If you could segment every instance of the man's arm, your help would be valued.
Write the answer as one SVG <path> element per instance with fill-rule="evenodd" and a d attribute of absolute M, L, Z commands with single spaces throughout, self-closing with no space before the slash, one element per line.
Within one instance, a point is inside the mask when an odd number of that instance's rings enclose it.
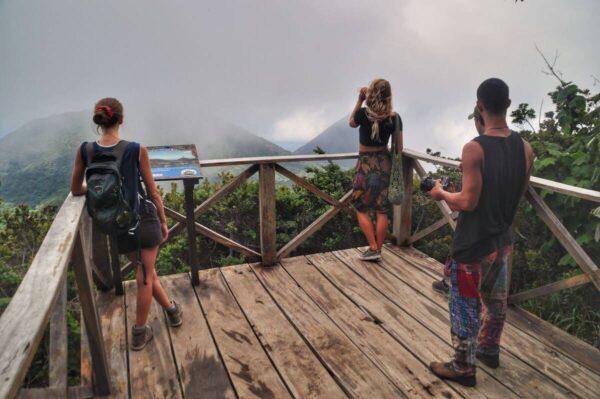
<path fill-rule="evenodd" d="M 475 209 L 478 203 L 480 197 L 482 186 L 482 179 L 483 151 L 481 147 L 478 143 L 472 141 L 463 146 L 462 159 L 463 176 L 462 179 L 462 191 L 453 193 L 443 190 L 440 180 L 436 181 L 436 185 L 430 192 L 431 197 L 436 200 L 445 200 L 452 210 L 471 211 Z"/>

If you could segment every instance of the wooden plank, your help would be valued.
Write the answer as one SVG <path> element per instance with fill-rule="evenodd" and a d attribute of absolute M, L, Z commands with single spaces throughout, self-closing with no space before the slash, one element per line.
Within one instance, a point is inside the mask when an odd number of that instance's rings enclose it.
<path fill-rule="evenodd" d="M 571 235 L 557 217 L 537 193 L 534 188 L 529 187 L 525 194 L 527 199 L 531 204 L 540 218 L 549 228 L 557 239 L 563 246 L 583 271 L 590 277 L 593 284 L 600 290 L 600 273 L 598 267 Z"/>
<path fill-rule="evenodd" d="M 446 218 L 442 218 L 425 228 L 420 230 L 412 235 L 408 240 L 409 244 L 413 244 L 414 242 L 418 241 L 423 238 L 439 229 L 448 224 L 448 220 Z"/>
<path fill-rule="evenodd" d="M 85 324 L 83 321 L 83 316 L 80 311 L 80 385 L 85 386 L 92 387 L 92 372 L 91 357 L 87 335 L 85 328 Z"/>
<path fill-rule="evenodd" d="M 242 310 L 252 326 L 259 340 L 269 355 L 294 397 L 299 398 L 345 398 L 346 396 L 327 371 L 279 309 L 274 301 L 264 289 L 252 271 L 249 265 L 238 265 L 220 269 Z"/>
<path fill-rule="evenodd" d="M 317 231 L 321 229 L 325 224 L 339 213 L 344 208 L 332 206 L 323 214 L 280 249 L 277 254 L 277 258 L 280 259 L 284 258 L 297 248 L 300 245 L 309 238 Z M 349 202 L 352 197 L 353 190 L 349 190 L 340 200 L 340 202 L 343 206 Z"/>
<path fill-rule="evenodd" d="M 73 260 L 72 262 L 80 305 L 89 345 L 92 366 L 93 384 L 94 393 L 101 395 L 106 395 L 110 393 L 110 380 L 104 340 L 96 303 L 94 288 L 92 282 L 90 261 L 92 255 L 85 252 L 89 247 L 85 243 L 86 236 L 77 233 L 75 245 L 73 252 Z"/>
<path fill-rule="evenodd" d="M 351 340 L 373 363 L 380 370 L 408 397 L 434 398 L 453 398 L 460 397 L 449 386 L 430 372 L 427 366 L 383 329 L 379 326 L 380 320 L 372 318 L 372 314 L 357 306 L 320 273 L 304 257 L 281 261 L 283 267 L 311 298 Z M 352 273 L 336 258 L 332 255 L 316 254 L 308 258 L 315 262 L 326 263 L 331 267 L 346 269 L 346 273 Z"/>
<path fill-rule="evenodd" d="M 509 304 L 514 304 L 523 302 L 528 300 L 545 296 L 570 288 L 576 288 L 591 282 L 591 278 L 585 274 L 581 274 L 576 276 L 571 277 L 539 287 L 523 291 L 509 296 L 508 301 Z"/>
<path fill-rule="evenodd" d="M 273 164 L 261 164 L 259 171 L 259 208 L 260 234 L 261 255 L 263 265 L 268 266 L 273 265 L 277 260 L 276 237 L 276 221 L 275 198 L 275 173 Z"/>
<path fill-rule="evenodd" d="M 97 287 L 104 291 L 108 291 L 113 287 L 107 239 L 105 235 L 96 228 L 94 228 L 93 222 L 90 216 L 84 211 L 80 224 L 80 234 L 83 234 L 86 238 L 85 242 L 87 247 L 84 252 L 90 256 L 89 262 L 92 268 L 92 273 L 93 279 Z"/>
<path fill-rule="evenodd" d="M 595 398 L 597 393 L 592 387 L 600 386 L 600 376 L 583 367 L 568 357 L 554 351 L 510 324 L 506 323 L 503 332 L 501 346 L 504 350 L 500 361 L 505 363 L 511 357 L 517 358 L 534 369 L 539 371 L 557 384 L 581 397 Z M 432 295 L 431 284 L 435 279 L 419 267 L 405 261 L 393 253 L 390 248 L 384 247 L 382 267 L 400 280 L 411 286 L 414 290 L 427 297 L 442 310 L 445 317 L 447 317 L 448 307 L 447 299 L 441 295 Z M 549 380 L 543 387 L 550 387 Z M 522 377 L 515 376 L 517 382 Z M 512 365 L 505 368 L 513 368 Z"/>
<path fill-rule="evenodd" d="M 398 262 L 397 268 L 412 268 L 392 255 L 384 254 L 384 261 L 379 264 L 383 267 L 377 268 L 369 267 L 369 264 L 358 260 L 359 252 L 355 250 L 335 251 L 336 256 L 341 255 L 345 264 L 366 280 L 393 302 L 408 312 L 416 319 L 436 335 L 450 344 L 449 323 L 449 315 L 447 309 L 443 309 L 439 304 L 415 289 L 415 285 L 422 284 L 419 279 L 410 280 L 406 277 L 404 281 L 387 269 L 392 262 Z M 555 383 L 538 369 L 529 365 L 511 353 L 503 353 L 501 359 L 502 367 L 493 370 L 480 363 L 479 367 L 519 396 L 551 398 L 572 396 L 568 389 Z M 437 360 L 449 360 L 442 355 L 439 355 Z M 441 302 L 446 301 L 441 295 L 437 296 Z"/>
<path fill-rule="evenodd" d="M 396 242 L 400 245 L 407 245 L 411 235 L 412 225 L 412 207 L 413 185 L 413 165 L 414 161 L 408 157 L 402 157 L 403 178 L 404 192 L 403 200 L 402 200 L 400 212 L 400 225 Z"/>
<path fill-rule="evenodd" d="M 125 306 L 125 296 L 119 296 L 112 293 L 100 293 L 97 297 L 97 304 L 102 328 L 109 366 L 109 375 L 111 383 L 111 398 L 121 398 L 129 396 L 127 353 L 128 349 L 127 344 L 127 322 Z"/>
<path fill-rule="evenodd" d="M 313 161 L 322 162 L 335 160 L 354 159 L 358 158 L 358 153 L 339 153 L 335 154 L 319 154 L 303 155 L 273 156 L 257 157 L 235 158 L 224 159 L 202 160 L 200 162 L 201 167 L 211 167 L 228 166 L 254 164 L 267 164 L 293 162 L 298 162 Z"/>
<path fill-rule="evenodd" d="M 596 202 L 600 202 L 600 192 L 598 191 L 582 188 L 533 176 L 529 179 L 532 186 L 567 195 Z M 408 149 L 403 149 L 403 155 L 408 156 L 416 160 L 421 160 L 438 165 L 456 169 L 460 166 L 460 161 L 452 160 L 435 156 Z"/>
<path fill-rule="evenodd" d="M 198 180 L 196 179 L 184 179 L 184 204 L 186 220 L 185 222 L 187 230 L 188 263 L 190 270 L 193 285 L 197 285 L 199 281 L 198 274 L 199 267 L 198 262 L 197 246 L 195 225 L 194 202 L 194 186 Z"/>
<path fill-rule="evenodd" d="M 346 251 L 336 251 L 335 255 L 342 259 L 344 263 L 390 300 L 407 312 L 420 323 L 449 345 L 452 353 L 449 329 L 449 316 L 447 310 L 442 309 L 425 296 L 413 290 L 413 284 L 419 284 L 419 281 L 406 282 L 393 275 L 385 267 L 374 269 L 358 259 L 358 252 L 353 250 Z M 563 387 L 555 383 L 537 370 L 511 354 L 503 354 L 502 359 L 502 367 L 495 369 L 491 369 L 480 363 L 479 368 L 485 373 L 479 373 L 478 378 L 491 376 L 513 392 L 520 396 L 531 397 L 544 397 L 544 398 L 569 396 L 570 392 Z M 449 360 L 444 354 L 438 354 L 437 360 Z M 486 392 L 485 396 L 498 397 L 498 393 Z M 478 391 L 486 384 L 478 383 Z"/>
<path fill-rule="evenodd" d="M 196 221 L 195 226 L 196 232 L 205 236 L 220 244 L 225 246 L 245 255 L 252 257 L 260 257 L 259 253 L 220 234 L 197 222 Z M 173 218 L 177 220 L 185 220 L 185 216 L 171 209 L 165 207 L 165 212 L 167 216 Z"/>
<path fill-rule="evenodd" d="M 169 335 L 162 312 L 157 303 L 152 301 L 147 323 L 152 327 L 154 335 L 153 340 L 147 344 L 145 348 L 139 351 L 133 351 L 128 348 L 129 370 L 129 379 L 132 398 L 153 398 L 157 397 L 166 398 L 183 398 L 172 353 L 169 340 Z M 131 337 L 131 331 L 136 319 L 136 299 L 137 289 L 135 281 L 127 281 L 124 285 L 125 293 L 127 324 L 127 337 Z"/>
<path fill-rule="evenodd" d="M 118 246 L 117 242 L 116 237 L 110 235 L 108 239 L 109 245 L 110 261 L 112 272 L 112 280 L 116 295 L 123 295 L 124 293 L 122 277 L 120 263 L 120 256 L 118 252 Z M 131 267 L 135 267 L 133 263 Z"/>
<path fill-rule="evenodd" d="M 442 200 L 443 201 L 434 201 L 442 213 L 444 218 L 445 217 L 453 231 L 456 229 L 456 221 L 454 215 L 453 217 L 453 212 L 448 205 L 447 202 Z M 415 170 L 420 178 L 423 179 L 427 174 L 422 166 L 419 161 L 415 160 L 414 165 Z"/>
<path fill-rule="evenodd" d="M 181 307 L 184 321 L 180 327 L 173 328 L 169 327 L 169 331 L 176 363 L 183 388 L 184 397 L 191 398 L 235 398 L 235 394 L 224 365 L 217 348 L 213 340 L 208 326 L 192 288 L 190 278 L 187 274 L 179 274 L 161 278 L 162 285 L 169 294 Z"/>
<path fill-rule="evenodd" d="M 433 361 L 450 358 L 453 354 L 452 346 L 447 342 L 447 337 L 442 338 L 436 335 L 410 314 L 411 308 L 404 309 L 390 300 L 364 278 L 356 273 L 351 272 L 347 266 L 334 263 L 329 261 L 332 254 L 316 254 L 307 256 L 320 272 L 351 300 L 369 314 L 371 318 L 378 321 L 380 326 L 411 352 L 418 359 L 426 365 Z M 466 397 L 476 396 L 483 397 L 516 397 L 515 394 L 495 379 L 483 369 L 478 375 L 478 382 L 477 395 L 474 390 L 455 383 L 449 382 L 455 391 Z M 388 277 L 382 270 L 373 270 L 373 277 L 386 286 Z M 336 251 L 335 256 L 341 260 L 345 255 Z M 441 385 L 437 384 L 433 388 L 442 391 Z M 351 262 L 360 262 L 352 257 Z"/>
<path fill-rule="evenodd" d="M 295 174 L 282 166 L 278 164 L 275 164 L 275 170 L 298 185 L 304 188 L 315 195 L 323 200 L 333 206 L 341 206 L 340 202 L 336 200 L 331 196 L 314 185 L 308 182 L 303 178 Z"/>
<path fill-rule="evenodd" d="M 600 375 L 600 350 L 576 338 L 548 322 L 530 313 L 519 307 L 511 306 L 507 312 L 507 321 L 528 335 L 568 357 L 589 368 Z M 442 275 L 443 265 L 432 258 L 413 248 L 405 248 L 401 249 L 389 246 L 389 249 L 394 251 L 396 255 L 407 254 L 412 257 L 413 264 L 418 263 L 422 270 L 430 272 L 429 274 L 436 279 Z"/>
<path fill-rule="evenodd" d="M 66 396 L 67 382 L 67 364 L 68 360 L 67 345 L 67 330 L 66 317 L 67 295 L 67 281 L 65 279 L 55 306 L 50 320 L 49 341 L 49 352 L 48 356 L 49 362 L 49 387 L 65 390 L 63 391 Z"/>
<path fill-rule="evenodd" d="M 223 356 L 224 362 L 238 397 L 245 398 L 280 398 L 291 397 L 289 392 L 255 335 L 228 288 L 224 279 L 218 269 L 201 270 L 200 277 L 200 285 L 194 288 L 216 343 Z"/>
<path fill-rule="evenodd" d="M 403 393 L 378 369 L 344 333 L 339 327 L 334 324 L 290 277 L 282 267 L 265 268 L 253 263 L 252 268 L 263 285 L 267 289 L 282 311 L 302 336 L 342 389 L 351 397 L 371 398 L 376 397 L 388 398 L 395 397 L 404 397 Z"/>
<path fill-rule="evenodd" d="M 600 350 L 585 342 L 576 338 L 559 328 L 529 312 L 519 307 L 510 307 L 507 313 L 507 318 L 508 322 L 530 335 L 532 337 L 539 340 L 550 347 L 554 350 L 572 358 L 579 363 L 587 367 L 597 374 L 600 374 Z"/>
<path fill-rule="evenodd" d="M 84 206 L 85 197 L 76 197 L 69 195 L 58 212 L 27 272 L 9 304 L 0 317 L 0 340 L 3 349 L 0 353 L 0 398 L 15 397 L 25 376 L 42 338 L 60 289 L 63 285 L 66 278 L 66 273 L 79 223 Z M 27 309 L 27 318 L 23 317 L 24 309 Z"/>

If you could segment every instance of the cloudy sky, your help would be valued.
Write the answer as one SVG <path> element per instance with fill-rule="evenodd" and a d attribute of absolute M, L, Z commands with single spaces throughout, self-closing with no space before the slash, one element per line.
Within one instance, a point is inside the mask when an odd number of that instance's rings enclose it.
<path fill-rule="evenodd" d="M 110 95 L 120 98 L 128 109 L 206 111 L 293 150 L 350 111 L 359 88 L 375 77 L 385 77 L 393 84 L 394 106 L 403 116 L 407 146 L 421 150 L 430 147 L 456 156 L 464 140 L 475 133 L 466 116 L 473 107 L 476 87 L 485 77 L 503 77 L 511 88 L 512 103 L 528 102 L 537 107 L 556 81 L 542 73 L 543 63 L 535 48 L 536 44 L 550 56 L 559 51 L 558 65 L 566 77 L 590 88 L 593 84 L 592 75 L 600 76 L 600 53 L 598 49 L 600 0 L 529 0 L 517 3 L 511 0 L 380 0 L 360 1 L 324 0 L 166 1 L 0 0 L 0 136 L 32 119 L 72 110 L 89 109 L 97 98 Z"/>

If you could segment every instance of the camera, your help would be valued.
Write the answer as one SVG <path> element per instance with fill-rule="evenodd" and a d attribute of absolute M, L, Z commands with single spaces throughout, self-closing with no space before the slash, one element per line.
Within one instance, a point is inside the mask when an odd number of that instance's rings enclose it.
<path fill-rule="evenodd" d="M 427 177 L 421 181 L 420 187 L 423 192 L 429 192 L 434 188 L 436 181 L 433 177 L 429 176 Z M 442 188 L 447 191 L 451 184 L 451 179 L 448 177 L 441 177 L 441 180 Z"/>

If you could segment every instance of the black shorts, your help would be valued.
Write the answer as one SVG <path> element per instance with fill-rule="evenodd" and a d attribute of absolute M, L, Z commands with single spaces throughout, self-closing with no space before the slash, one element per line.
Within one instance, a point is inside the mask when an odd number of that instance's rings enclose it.
<path fill-rule="evenodd" d="M 138 245 L 138 234 L 139 238 L 140 246 L 142 249 L 153 248 L 159 245 L 162 241 L 162 235 L 161 226 L 154 203 L 143 198 L 140 202 L 140 223 L 134 235 L 124 234 L 117 236 L 117 244 L 119 254 L 125 254 L 137 251 Z"/>

